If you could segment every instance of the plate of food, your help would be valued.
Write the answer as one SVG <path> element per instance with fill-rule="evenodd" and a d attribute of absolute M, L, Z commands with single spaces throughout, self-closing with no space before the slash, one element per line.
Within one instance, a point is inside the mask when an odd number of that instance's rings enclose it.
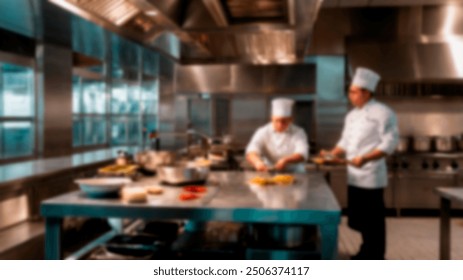
<path fill-rule="evenodd" d="M 261 187 L 270 186 L 289 186 L 295 184 L 296 181 L 294 175 L 286 174 L 276 174 L 278 175 L 270 176 L 256 176 L 252 178 L 248 181 L 248 184 Z"/>
<path fill-rule="evenodd" d="M 311 160 L 314 163 L 318 165 L 343 165 L 347 164 L 347 160 L 341 158 L 330 156 L 315 156 L 317 157 L 312 157 Z"/>

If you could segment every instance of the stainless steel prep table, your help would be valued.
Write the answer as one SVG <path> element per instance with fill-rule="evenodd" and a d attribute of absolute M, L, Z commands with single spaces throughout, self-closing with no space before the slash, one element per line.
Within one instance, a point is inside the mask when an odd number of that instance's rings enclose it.
<path fill-rule="evenodd" d="M 440 239 L 439 243 L 440 253 L 440 259 L 445 260 L 450 260 L 450 219 L 451 201 L 463 203 L 463 188 L 447 187 L 440 187 L 436 188 L 436 192 L 441 198 L 441 203 L 440 232 Z"/>
<path fill-rule="evenodd" d="M 139 204 L 127 204 L 118 199 L 88 199 L 81 191 L 73 192 L 44 201 L 41 208 L 42 214 L 46 220 L 46 250 L 45 255 L 47 259 L 62 259 L 61 244 L 61 225 L 63 217 L 76 216 L 103 218 L 113 217 L 128 218 L 157 219 L 185 219 L 197 221 L 230 221 L 248 223 L 264 223 L 310 225 L 318 225 L 321 233 L 321 247 L 323 259 L 335 259 L 337 255 L 337 248 L 338 226 L 341 214 L 340 206 L 336 200 L 322 173 L 314 172 L 307 174 L 296 174 L 296 184 L 291 186 L 271 186 L 264 187 L 248 186 L 249 179 L 260 174 L 255 172 L 212 172 L 209 177 L 210 186 L 207 193 L 200 199 L 189 201 L 179 201 L 178 195 L 183 189 L 179 187 L 164 187 L 165 191 L 161 196 L 150 196 L 148 202 Z M 137 184 L 155 183 L 144 180 Z"/>

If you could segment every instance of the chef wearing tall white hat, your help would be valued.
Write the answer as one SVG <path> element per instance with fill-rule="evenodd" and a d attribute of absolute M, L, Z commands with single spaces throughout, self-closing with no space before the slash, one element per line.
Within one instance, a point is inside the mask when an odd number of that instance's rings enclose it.
<path fill-rule="evenodd" d="M 385 259 L 385 222 L 384 189 L 388 183 L 386 162 L 385 157 L 393 152 L 398 142 L 398 131 L 396 115 L 390 108 L 374 99 L 373 94 L 380 79 L 379 75 L 370 69 L 362 68 L 357 68 L 347 96 L 354 107 L 346 116 L 341 138 L 335 147 L 330 151 L 322 151 L 321 155 L 330 154 L 336 157 L 345 156 L 350 163 L 348 167 L 348 212 L 349 226 L 362 234 L 363 243 L 359 251 L 352 259 Z"/>
<path fill-rule="evenodd" d="M 275 98 L 272 102 L 271 122 L 259 128 L 254 134 L 246 149 L 246 158 L 257 171 L 266 171 L 270 169 L 301 173 L 305 172 L 305 167 L 304 163 L 308 157 L 308 145 L 307 136 L 303 129 L 293 124 L 292 109 L 294 101 L 286 98 Z"/>

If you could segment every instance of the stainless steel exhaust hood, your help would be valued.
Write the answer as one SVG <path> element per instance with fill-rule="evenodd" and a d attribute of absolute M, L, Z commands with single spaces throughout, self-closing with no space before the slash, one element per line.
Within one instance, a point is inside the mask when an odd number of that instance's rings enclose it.
<path fill-rule="evenodd" d="M 366 9 L 354 9 L 351 15 L 352 35 L 346 39 L 346 49 L 349 62 L 353 69 L 358 66 L 366 66 L 377 70 L 385 81 L 407 82 L 412 81 L 454 81 L 463 78 L 463 5 L 451 5 L 447 6 L 427 6 L 396 8 Z"/>
<path fill-rule="evenodd" d="M 139 42 L 147 46 L 159 48 L 166 53 L 186 63 L 228 63 L 279 64 L 298 63 L 302 62 L 310 41 L 312 28 L 323 0 L 257 0 L 253 1 L 245 0 L 49 0 L 63 8 L 128 38 Z M 177 44 L 172 37 L 165 34 L 171 34 L 177 38 Z M 170 42 L 170 44 L 163 43 L 158 41 Z"/>
<path fill-rule="evenodd" d="M 163 13 L 154 5 L 147 0 L 48 0 L 51 2 L 67 10 L 123 36 L 130 39 L 138 42 L 148 47 L 154 47 L 165 54 L 175 59 L 180 59 L 180 45 L 181 43 L 192 48 L 197 52 L 207 56 L 210 52 L 202 45 L 179 27 L 171 18 Z"/>
<path fill-rule="evenodd" d="M 176 65 L 176 71 L 175 92 L 181 94 L 196 94 L 200 93 L 217 94 L 245 94 L 251 96 L 255 95 L 290 94 L 306 94 L 315 92 L 315 75 L 316 69 L 314 64 L 271 65 L 220 64 L 212 64 L 210 65 Z"/>

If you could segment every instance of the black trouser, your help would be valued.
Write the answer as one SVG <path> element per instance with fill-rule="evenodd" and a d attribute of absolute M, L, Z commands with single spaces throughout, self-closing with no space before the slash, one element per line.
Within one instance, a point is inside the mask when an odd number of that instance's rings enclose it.
<path fill-rule="evenodd" d="M 360 232 L 362 236 L 363 241 L 357 258 L 364 259 L 384 259 L 385 255 L 385 245 L 386 241 L 385 224 L 384 188 L 374 189 L 367 189 L 350 185 L 348 187 L 348 223 L 351 228 Z"/>

